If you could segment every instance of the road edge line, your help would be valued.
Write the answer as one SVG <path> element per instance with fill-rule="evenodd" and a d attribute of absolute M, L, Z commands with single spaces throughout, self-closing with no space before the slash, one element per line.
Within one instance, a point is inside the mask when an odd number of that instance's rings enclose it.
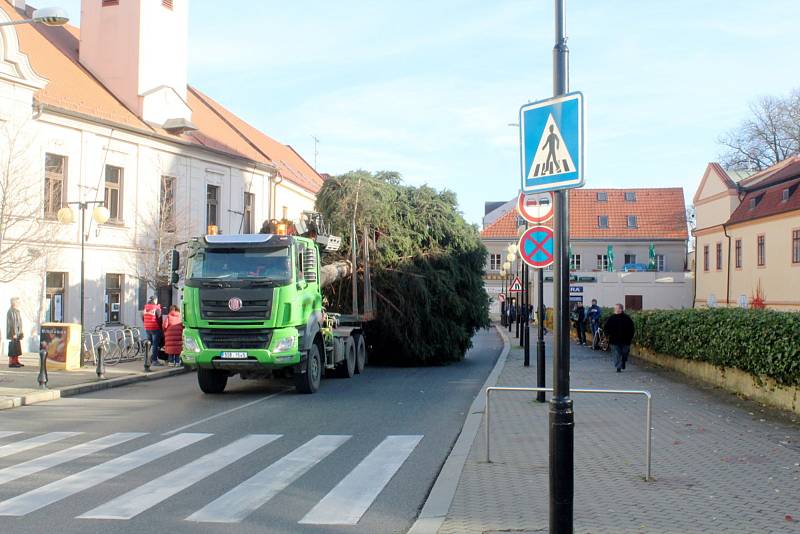
<path fill-rule="evenodd" d="M 482 422 L 485 409 L 485 394 L 486 388 L 494 386 L 497 382 L 506 362 L 511 347 L 509 339 L 501 327 L 495 324 L 495 328 L 503 342 L 503 347 L 495 365 L 471 405 L 461 431 L 442 468 L 439 473 L 429 494 L 417 518 L 406 534 L 436 534 L 446 518 L 455 495 L 463 469 Z"/>

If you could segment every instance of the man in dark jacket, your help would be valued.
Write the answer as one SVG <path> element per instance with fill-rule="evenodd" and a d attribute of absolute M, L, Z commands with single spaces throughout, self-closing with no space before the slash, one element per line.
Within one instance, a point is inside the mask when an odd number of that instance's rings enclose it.
<path fill-rule="evenodd" d="M 578 345 L 586 345 L 585 325 L 586 317 L 585 309 L 582 302 L 578 302 L 576 308 L 574 312 L 575 321 L 575 325 L 577 333 Z"/>
<path fill-rule="evenodd" d="M 10 300 L 10 307 L 7 313 L 6 324 L 6 335 L 9 343 L 8 347 L 9 367 L 17 368 L 25 366 L 18 359 L 22 355 L 21 344 L 23 337 L 23 327 L 21 314 L 19 310 L 19 299 L 15 297 Z"/>
<path fill-rule="evenodd" d="M 615 358 L 615 366 L 618 372 L 625 368 L 630 349 L 630 345 L 633 339 L 635 331 L 634 323 L 630 317 L 624 313 L 624 309 L 622 304 L 617 303 L 614 308 L 614 314 L 607 319 L 604 326 L 604 330 L 609 340 L 609 344 L 613 347 Z"/>

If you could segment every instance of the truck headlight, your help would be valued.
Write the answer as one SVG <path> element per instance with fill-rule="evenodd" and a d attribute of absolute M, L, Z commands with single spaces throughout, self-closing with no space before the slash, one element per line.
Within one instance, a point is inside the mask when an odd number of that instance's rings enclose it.
<path fill-rule="evenodd" d="M 186 352 L 197 353 L 201 352 L 201 349 L 199 345 L 196 340 L 192 337 L 184 334 L 183 339 L 183 347 Z"/>
<path fill-rule="evenodd" d="M 274 348 L 274 352 L 285 352 L 291 350 L 294 346 L 295 340 L 295 336 L 290 336 L 282 339 Z"/>

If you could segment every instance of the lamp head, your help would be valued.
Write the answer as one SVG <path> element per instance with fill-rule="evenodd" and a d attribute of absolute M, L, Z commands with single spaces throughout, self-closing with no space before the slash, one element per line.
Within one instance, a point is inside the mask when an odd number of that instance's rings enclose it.
<path fill-rule="evenodd" d="M 48 26 L 63 26 L 69 22 L 69 17 L 67 13 L 64 9 L 57 7 L 48 7 L 35 10 L 31 19 L 35 22 L 44 24 Z"/>
<path fill-rule="evenodd" d="M 72 224 L 75 219 L 74 213 L 71 207 L 66 206 L 58 210 L 57 215 L 57 220 L 62 224 Z"/>
<path fill-rule="evenodd" d="M 92 215 L 94 221 L 98 224 L 104 224 L 109 220 L 110 216 L 110 211 L 104 206 L 101 205 L 94 207 Z"/>

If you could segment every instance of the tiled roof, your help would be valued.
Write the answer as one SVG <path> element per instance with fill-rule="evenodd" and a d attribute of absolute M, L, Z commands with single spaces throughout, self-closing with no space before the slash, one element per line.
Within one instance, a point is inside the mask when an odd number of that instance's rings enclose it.
<path fill-rule="evenodd" d="M 740 186 L 749 191 L 766 187 L 800 175 L 800 156 L 792 156 L 764 170 L 750 176 L 740 182 Z"/>
<path fill-rule="evenodd" d="M 570 239 L 601 239 L 684 240 L 688 239 L 688 230 L 685 217 L 685 204 L 682 188 L 640 188 L 636 189 L 570 189 Z M 515 209 L 511 209 L 502 216 L 484 229 L 481 233 L 481 237 L 489 239 L 513 239 L 517 236 L 516 215 Z M 598 218 L 602 215 L 608 217 L 608 228 L 598 228 Z M 636 215 L 637 228 L 628 228 L 628 215 Z M 634 192 L 637 200 L 630 202 L 625 200 L 625 192 Z M 603 203 L 597 200 L 597 192 L 606 193 L 608 201 Z"/>
<path fill-rule="evenodd" d="M 36 93 L 35 98 L 39 103 L 139 130 L 146 134 L 155 134 L 206 147 L 259 163 L 274 165 L 282 177 L 313 193 L 317 193 L 323 182 L 322 177 L 289 146 L 281 144 L 253 127 L 195 88 L 188 87 L 187 102 L 192 111 L 192 122 L 198 127 L 198 131 L 183 135 L 173 135 L 162 129 L 145 123 L 112 94 L 107 88 L 79 63 L 79 29 L 73 26 L 51 27 L 37 24 L 16 26 L 22 52 L 26 54 L 35 72 L 48 80 L 47 85 Z M 13 21 L 24 18 L 12 6 L 0 0 L 0 6 Z M 27 16 L 31 15 L 33 9 L 29 6 Z"/>
<path fill-rule="evenodd" d="M 795 157 L 785 165 L 779 164 L 779 168 L 771 168 L 762 172 L 767 173 L 758 183 L 758 188 L 749 189 L 739 205 L 728 220 L 727 224 L 734 224 L 765 217 L 793 211 L 800 211 L 800 157 Z M 783 200 L 783 192 L 788 189 L 790 195 L 786 201 Z"/>

